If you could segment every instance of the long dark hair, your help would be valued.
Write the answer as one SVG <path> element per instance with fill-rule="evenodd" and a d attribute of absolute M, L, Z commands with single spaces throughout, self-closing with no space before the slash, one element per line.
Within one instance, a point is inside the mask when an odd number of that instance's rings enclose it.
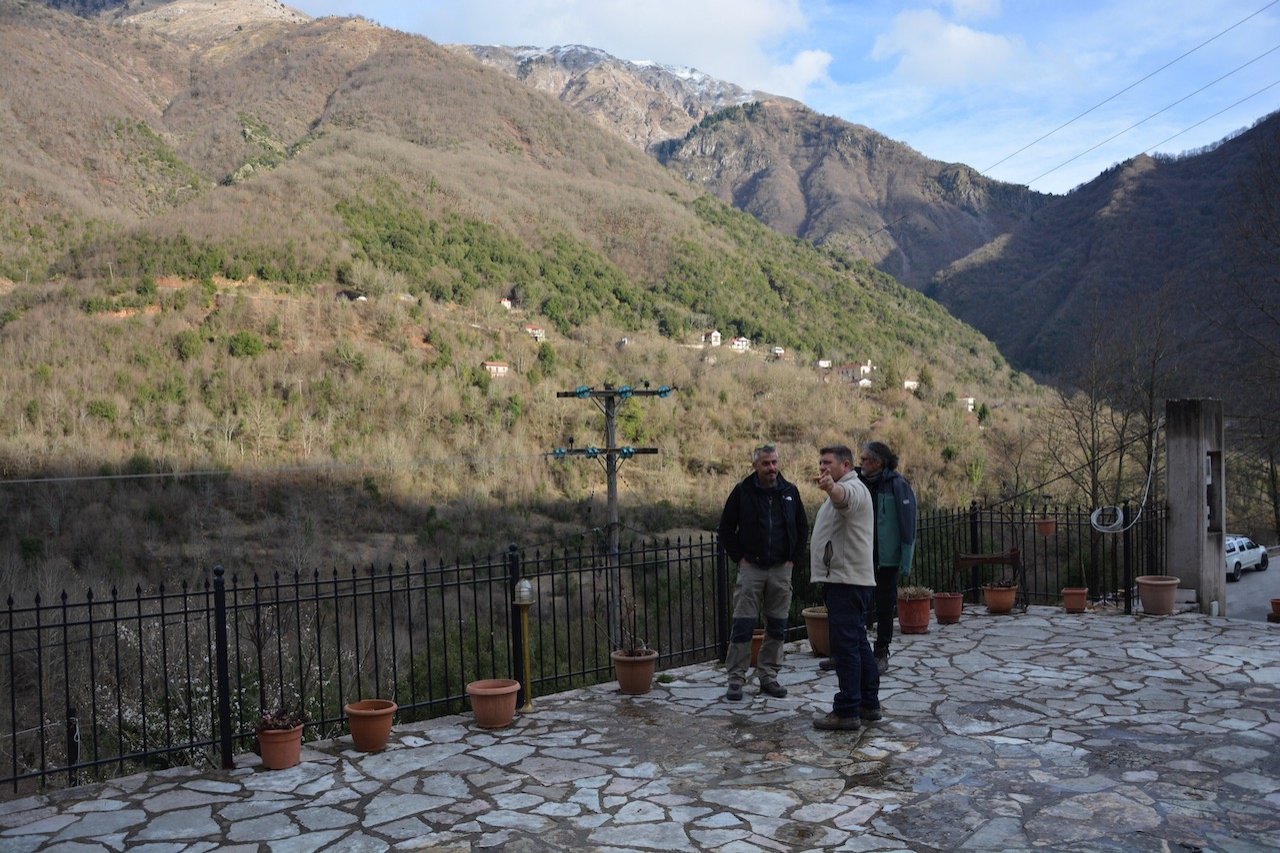
<path fill-rule="evenodd" d="M 880 459 L 885 468 L 892 470 L 896 470 L 899 462 L 898 456 L 893 452 L 889 446 L 882 442 L 878 441 L 871 441 L 863 444 L 862 450 L 873 454 Z"/>

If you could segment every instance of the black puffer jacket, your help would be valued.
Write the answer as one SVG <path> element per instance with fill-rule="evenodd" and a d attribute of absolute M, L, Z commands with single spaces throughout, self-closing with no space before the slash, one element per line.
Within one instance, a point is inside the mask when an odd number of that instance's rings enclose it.
<path fill-rule="evenodd" d="M 774 489 L 760 487 L 754 471 L 733 488 L 725 504 L 718 528 L 720 541 L 730 559 L 736 564 L 744 558 L 760 566 L 789 561 L 800 565 L 805 552 L 808 536 L 808 522 L 798 489 L 779 474 Z M 784 541 L 776 541 L 777 537 L 771 535 L 775 529 L 770 522 L 770 512 L 780 511 L 782 520 L 781 533 Z"/>

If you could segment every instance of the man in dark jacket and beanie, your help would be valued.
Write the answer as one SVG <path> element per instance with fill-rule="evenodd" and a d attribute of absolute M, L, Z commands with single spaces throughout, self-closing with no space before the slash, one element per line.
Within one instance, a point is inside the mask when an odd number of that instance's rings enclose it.
<path fill-rule="evenodd" d="M 733 600 L 733 618 L 726 664 L 729 686 L 724 698 L 733 701 L 741 700 L 751 653 L 751 637 L 762 612 L 765 619 L 765 632 L 755 671 L 762 692 L 775 697 L 785 697 L 788 691 L 777 680 L 792 594 L 792 569 L 803 557 L 808 537 L 808 522 L 798 489 L 780 475 L 778 450 L 770 443 L 756 448 L 752 454 L 753 472 L 733 488 L 724 506 L 718 529 L 719 539 L 730 560 L 739 568 Z"/>

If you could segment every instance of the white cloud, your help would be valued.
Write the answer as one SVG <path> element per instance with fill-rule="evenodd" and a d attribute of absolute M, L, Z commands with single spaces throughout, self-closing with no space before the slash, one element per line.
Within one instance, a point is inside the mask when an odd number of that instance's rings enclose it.
<path fill-rule="evenodd" d="M 1019 40 L 983 32 L 946 21 L 935 11 L 914 11 L 898 14 L 889 31 L 876 38 L 870 57 L 879 60 L 898 58 L 897 73 L 910 82 L 945 89 L 960 88 L 997 81 L 1018 79 L 1029 63 L 1025 48 Z"/>
<path fill-rule="evenodd" d="M 831 85 L 828 73 L 833 57 L 824 50 L 804 50 L 797 54 L 790 64 L 772 68 L 770 74 L 770 79 L 758 87 L 773 94 L 782 95 L 803 100 L 808 89 L 816 85 Z"/>
<path fill-rule="evenodd" d="M 954 14 L 958 18 L 966 20 L 972 20 L 995 17 L 999 15 L 1001 10 L 1001 0 L 947 0 L 946 5 L 950 6 Z"/>

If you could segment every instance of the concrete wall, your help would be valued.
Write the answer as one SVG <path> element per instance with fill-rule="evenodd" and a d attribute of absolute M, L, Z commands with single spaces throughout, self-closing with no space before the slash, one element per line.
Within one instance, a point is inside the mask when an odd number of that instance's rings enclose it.
<path fill-rule="evenodd" d="M 1179 601 L 1194 601 L 1202 613 L 1228 616 L 1224 562 L 1225 512 L 1225 476 L 1222 402 L 1211 398 L 1166 401 L 1166 456 L 1169 512 L 1168 535 L 1169 573 L 1180 578 Z"/>

